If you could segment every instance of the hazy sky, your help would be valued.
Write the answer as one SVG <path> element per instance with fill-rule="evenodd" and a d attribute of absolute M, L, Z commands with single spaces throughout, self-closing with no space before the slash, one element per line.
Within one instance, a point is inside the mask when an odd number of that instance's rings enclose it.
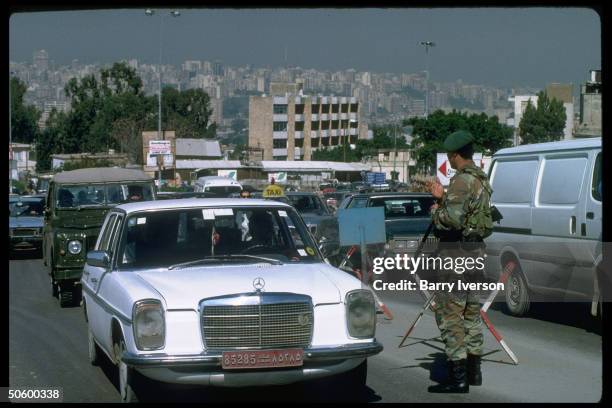
<path fill-rule="evenodd" d="M 352 68 L 377 72 L 414 72 L 425 69 L 425 52 L 419 42 L 425 40 L 435 41 L 436 45 L 430 52 L 430 70 L 432 80 L 451 81 L 461 78 L 464 82 L 501 86 L 528 86 L 541 87 L 550 82 L 572 82 L 577 86 L 587 79 L 589 69 L 601 67 L 601 30 L 599 16 L 591 9 L 569 8 L 497 8 L 447 9 L 268 9 L 239 10 L 221 9 L 180 9 L 181 17 L 169 17 L 169 10 L 163 10 L 163 63 L 181 64 L 185 59 L 220 60 L 231 65 L 251 64 L 257 67 L 272 67 L 283 65 L 286 45 L 289 64 L 307 68 L 338 70 Z M 122 59 L 137 58 L 140 62 L 157 63 L 159 56 L 160 9 L 154 17 L 145 16 L 144 9 L 119 9 L 115 10 L 29 13 L 14 14 L 10 20 L 10 60 L 31 62 L 34 49 L 45 49 L 57 64 L 68 64 L 75 58 L 82 62 L 111 62 Z"/>

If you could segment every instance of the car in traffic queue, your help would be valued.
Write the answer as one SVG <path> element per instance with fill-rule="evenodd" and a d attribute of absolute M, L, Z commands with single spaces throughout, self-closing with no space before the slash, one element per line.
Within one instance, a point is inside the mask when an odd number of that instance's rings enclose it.
<path fill-rule="evenodd" d="M 318 226 L 323 220 L 327 220 L 335 218 L 333 214 L 324 202 L 322 198 L 319 194 L 312 192 L 286 192 L 285 195 L 288 199 L 293 207 L 299 212 L 314 237 L 318 237 L 317 232 Z"/>
<path fill-rule="evenodd" d="M 142 171 L 122 168 L 86 168 L 58 173 L 52 178 L 47 195 L 45 213 L 45 223 L 43 231 L 43 261 L 51 278 L 52 295 L 58 297 L 61 307 L 78 304 L 80 300 L 80 279 L 87 251 L 93 248 L 106 213 L 117 204 L 134 200 L 155 200 L 155 188 L 153 179 Z"/>
<path fill-rule="evenodd" d="M 165 383 L 234 387 L 286 384 L 323 377 L 332 376 L 355 387 L 364 386 L 367 373 L 367 358 L 382 351 L 382 345 L 375 339 L 376 309 L 372 291 L 358 280 L 324 262 L 300 215 L 289 205 L 271 200 L 211 198 L 200 199 L 163 200 L 118 205 L 108 213 L 94 249 L 88 253 L 82 279 L 84 312 L 88 328 L 90 362 L 97 365 L 105 354 L 118 367 L 120 392 L 123 402 L 143 398 L 143 377 Z"/>
<path fill-rule="evenodd" d="M 347 196 L 340 204 L 338 211 L 351 208 L 384 207 L 384 212 L 386 239 L 386 244 L 376 251 L 383 252 L 377 255 L 392 257 L 398 254 L 404 254 L 413 255 L 416 251 L 420 242 L 431 223 L 430 207 L 435 203 L 431 194 L 410 192 L 406 193 L 392 192 L 384 192 L 382 193 L 360 193 Z M 349 248 L 340 247 L 339 238 L 339 227 L 337 219 L 321 223 L 320 242 L 324 254 L 332 264 L 337 265 L 347 252 Z M 432 232 L 427 238 L 423 248 L 423 253 L 430 253 L 435 250 L 438 240 Z M 360 254 L 356 251 L 350 260 L 353 265 L 361 265 Z"/>
<path fill-rule="evenodd" d="M 239 193 L 242 191 L 242 187 L 240 183 L 232 178 L 220 176 L 206 176 L 202 177 L 199 177 L 195 183 L 194 188 L 194 192 L 202 192 L 212 194 L 217 197 L 226 198 L 235 193 Z"/>
<path fill-rule="evenodd" d="M 32 195 L 30 196 L 9 196 L 9 255 L 15 252 L 28 251 L 26 252 L 38 251 L 42 249 L 44 218 L 45 195 Z"/>

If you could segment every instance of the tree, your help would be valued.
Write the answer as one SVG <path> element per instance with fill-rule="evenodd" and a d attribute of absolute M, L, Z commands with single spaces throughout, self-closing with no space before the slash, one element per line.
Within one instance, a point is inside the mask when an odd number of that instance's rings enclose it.
<path fill-rule="evenodd" d="M 216 124 L 209 122 L 212 112 L 209 95 L 201 89 L 191 89 L 184 91 L 179 91 L 170 87 L 165 87 L 162 92 L 162 126 L 166 129 L 174 129 L 178 138 L 213 138 L 216 134 Z"/>
<path fill-rule="evenodd" d="M 13 142 L 24 143 L 31 143 L 35 141 L 38 131 L 37 122 L 41 115 L 40 111 L 34 106 L 24 104 L 24 96 L 27 90 L 27 86 L 17 78 L 12 77 L 10 81 L 11 103 L 11 133 Z"/>
<path fill-rule="evenodd" d="M 453 111 L 448 114 L 438 109 L 426 118 L 412 118 L 404 122 L 404 125 L 413 125 L 413 138 L 411 146 L 414 150 L 414 157 L 418 166 L 422 171 L 433 168 L 436 162 L 436 153 L 444 151 L 442 146 L 447 136 L 458 130 L 468 130 L 474 137 L 474 151 L 489 155 L 500 149 L 511 145 L 512 129 L 504 124 L 500 124 L 496 116 L 489 117 L 485 113 L 468 115 L 462 112 Z"/>
<path fill-rule="evenodd" d="M 549 99 L 545 91 L 541 91 L 538 95 L 537 107 L 534 107 L 529 100 L 519 126 L 519 135 L 521 139 L 521 144 L 526 144 L 548 142 L 561 140 L 563 138 L 566 119 L 566 113 L 562 102 L 554 98 Z"/>

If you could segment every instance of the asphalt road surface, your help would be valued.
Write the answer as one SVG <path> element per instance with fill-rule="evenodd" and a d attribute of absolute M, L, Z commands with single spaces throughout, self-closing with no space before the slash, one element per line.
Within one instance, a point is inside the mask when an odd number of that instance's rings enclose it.
<path fill-rule="evenodd" d="M 367 387 L 363 390 L 341 390 L 333 380 L 319 380 L 303 385 L 298 385 L 233 389 L 174 386 L 144 381 L 148 400 L 159 401 L 204 402 L 330 401 L 373 402 L 597 402 L 602 396 L 602 347 L 600 323 L 588 314 L 588 304 L 538 304 L 527 318 L 508 317 L 495 306 L 489 312 L 490 319 L 519 359 L 519 365 L 514 365 L 489 332 L 485 331 L 485 353 L 482 366 L 485 383 L 479 387 L 470 387 L 470 394 L 432 394 L 426 390 L 443 376 L 445 371 L 443 346 L 437 337 L 439 333 L 431 312 L 427 312 L 403 348 L 398 348 L 401 338 L 423 304 L 419 297 L 396 292 L 380 294 L 394 316 L 393 320 L 387 320 L 380 314 L 376 335 L 386 348 L 381 354 L 369 359 Z M 10 259 L 9 272 L 9 381 L 11 387 L 63 387 L 64 402 L 119 402 L 117 370 L 109 361 L 95 367 L 88 363 L 86 326 L 81 307 L 60 309 L 57 299 L 52 298 L 50 283 L 41 259 Z"/>

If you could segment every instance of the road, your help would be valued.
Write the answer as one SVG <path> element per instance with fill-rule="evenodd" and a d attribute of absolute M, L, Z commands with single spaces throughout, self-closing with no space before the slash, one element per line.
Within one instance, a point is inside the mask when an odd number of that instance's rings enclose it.
<path fill-rule="evenodd" d="M 380 316 L 376 335 L 386 349 L 380 354 L 370 359 L 367 386 L 363 392 L 338 389 L 334 382 L 320 380 L 303 386 L 299 385 L 235 389 L 200 388 L 151 384 L 149 398 L 156 401 L 207 402 L 227 402 L 231 401 L 256 402 L 296 400 L 318 402 L 333 401 L 388 402 L 597 402 L 602 396 L 602 346 L 600 325 L 588 315 L 588 306 L 584 304 L 540 304 L 529 317 L 519 318 L 509 316 L 498 310 L 490 310 L 489 317 L 519 359 L 520 365 L 513 365 L 489 332 L 485 334 L 485 355 L 482 366 L 484 378 L 483 386 L 470 388 L 470 394 L 430 394 L 426 388 L 444 375 L 444 357 L 442 345 L 437 339 L 438 331 L 431 312 L 427 312 L 403 348 L 397 347 L 405 331 L 420 309 L 422 302 L 418 297 L 395 292 L 381 294 L 381 298 L 393 313 L 394 319 L 390 321 Z M 63 387 L 64 402 L 115 402 L 119 400 L 116 368 L 107 361 L 97 368 L 89 364 L 87 354 L 87 333 L 81 307 L 60 309 L 57 300 L 51 297 L 50 284 L 41 259 L 11 259 L 9 266 L 9 381 L 11 387 Z"/>

